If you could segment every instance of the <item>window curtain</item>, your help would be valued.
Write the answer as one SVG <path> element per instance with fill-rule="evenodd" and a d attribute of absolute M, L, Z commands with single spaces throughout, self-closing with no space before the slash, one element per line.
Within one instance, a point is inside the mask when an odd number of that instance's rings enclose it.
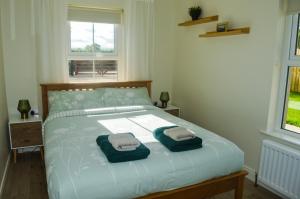
<path fill-rule="evenodd" d="M 58 83 L 67 82 L 68 78 L 67 70 L 67 32 L 67 5 L 65 0 L 32 0 L 34 11 L 34 19 L 36 39 L 36 48 L 37 70 L 38 79 L 40 83 Z"/>
<path fill-rule="evenodd" d="M 126 4 L 125 17 L 125 71 L 124 75 L 125 80 L 142 80 L 149 79 L 151 75 L 150 73 L 150 69 L 153 62 L 154 36 L 154 0 L 127 0 Z"/>

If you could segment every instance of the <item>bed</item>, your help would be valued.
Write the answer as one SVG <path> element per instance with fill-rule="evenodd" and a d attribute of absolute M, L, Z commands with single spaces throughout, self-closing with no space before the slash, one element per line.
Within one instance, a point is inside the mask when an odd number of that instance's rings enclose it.
<path fill-rule="evenodd" d="M 152 198 L 171 199 L 183 198 L 192 199 L 199 199 L 209 197 L 226 191 L 235 190 L 235 199 L 242 199 L 243 183 L 247 172 L 242 170 L 244 159 L 244 154 L 235 144 L 211 132 L 191 123 L 171 115 L 151 105 L 140 105 L 112 106 L 100 107 L 96 109 L 72 110 L 60 112 L 49 113 L 49 94 L 53 91 L 64 91 L 75 90 L 88 91 L 100 88 L 138 88 L 143 87 L 147 88 L 148 94 L 151 95 L 151 81 L 137 81 L 133 82 L 98 83 L 88 84 L 41 84 L 42 92 L 44 127 L 45 162 L 49 199 L 79 199 L 83 198 L 88 199 L 100 198 L 107 199 L 122 199 L 133 198 L 148 199 Z M 121 132 L 131 132 L 149 148 L 151 152 L 148 158 L 143 160 L 119 163 L 109 163 L 95 141 L 98 135 Z M 193 130 L 203 141 L 203 148 L 179 153 L 170 152 L 153 137 L 152 132 L 157 127 L 179 125 Z"/>

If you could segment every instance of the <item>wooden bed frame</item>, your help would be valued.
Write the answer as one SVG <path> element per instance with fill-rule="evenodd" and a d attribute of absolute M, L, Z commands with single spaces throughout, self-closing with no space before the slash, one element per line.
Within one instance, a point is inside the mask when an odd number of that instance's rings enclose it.
<path fill-rule="evenodd" d="M 131 88 L 146 87 L 148 91 L 150 98 L 151 96 L 151 80 L 146 80 L 148 81 L 138 81 L 118 82 L 113 82 L 93 83 L 72 83 L 52 84 L 41 84 L 42 94 L 42 100 L 43 118 L 44 121 L 47 117 L 49 112 L 48 95 L 48 91 L 62 91 L 83 90 L 93 90 L 99 88 Z"/>
<path fill-rule="evenodd" d="M 212 179 L 193 185 L 180 188 L 174 190 L 155 193 L 145 196 L 138 198 L 141 199 L 198 199 L 202 199 L 216 195 L 228 191 L 235 190 L 235 199 L 242 199 L 244 183 L 245 176 L 249 173 L 243 170 L 238 172 L 222 177 Z M 148 90 L 149 96 L 151 96 L 151 80 L 145 81 L 138 81 L 120 82 L 98 83 L 77 83 L 55 84 L 41 84 L 42 92 L 43 116 L 43 120 L 47 117 L 49 112 L 48 107 L 48 91 L 57 91 L 80 90 L 93 90 L 97 88 L 103 88 L 107 87 L 116 88 L 129 88 L 146 87 Z"/>

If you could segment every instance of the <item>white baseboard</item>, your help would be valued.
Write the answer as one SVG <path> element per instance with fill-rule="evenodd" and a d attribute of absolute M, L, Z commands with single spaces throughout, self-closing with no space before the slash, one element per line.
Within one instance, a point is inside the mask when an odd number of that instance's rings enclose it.
<path fill-rule="evenodd" d="M 245 170 L 249 173 L 246 177 L 248 179 L 253 182 L 255 182 L 255 177 L 256 173 L 255 169 L 252 168 L 246 165 L 244 165 L 243 168 Z"/>
<path fill-rule="evenodd" d="M 1 178 L 0 191 L 0 198 L 1 198 L 3 191 L 7 175 L 8 170 L 10 163 L 11 156 L 11 152 L 9 152 L 5 167 L 2 179 Z"/>

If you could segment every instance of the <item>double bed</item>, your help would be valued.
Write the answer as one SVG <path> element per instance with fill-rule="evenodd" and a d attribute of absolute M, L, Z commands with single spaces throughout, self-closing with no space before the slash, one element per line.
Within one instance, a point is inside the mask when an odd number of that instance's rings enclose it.
<path fill-rule="evenodd" d="M 209 197 L 213 195 L 235 189 L 235 199 L 242 198 L 244 176 L 248 174 L 242 168 L 244 161 L 244 154 L 235 144 L 205 129 L 169 114 L 154 106 L 135 104 L 118 106 L 114 105 L 89 109 L 49 112 L 49 93 L 56 91 L 82 90 L 87 91 L 102 88 L 133 88 L 146 87 L 150 96 L 151 93 L 151 81 L 138 81 L 134 82 L 99 83 L 89 84 L 42 84 L 43 114 L 44 120 L 44 140 L 46 173 L 49 199 L 92 199 L 101 198 L 106 199 L 153 198 L 174 199 L 178 198 L 197 199 Z M 142 160 L 110 164 L 96 142 L 96 138 L 100 135 L 131 132 L 145 145 L 149 148 L 151 152 L 147 159 Z M 182 126 L 191 130 L 204 141 L 201 149 L 175 153 L 170 151 L 154 138 L 153 132 L 156 128 L 175 125 Z"/>

